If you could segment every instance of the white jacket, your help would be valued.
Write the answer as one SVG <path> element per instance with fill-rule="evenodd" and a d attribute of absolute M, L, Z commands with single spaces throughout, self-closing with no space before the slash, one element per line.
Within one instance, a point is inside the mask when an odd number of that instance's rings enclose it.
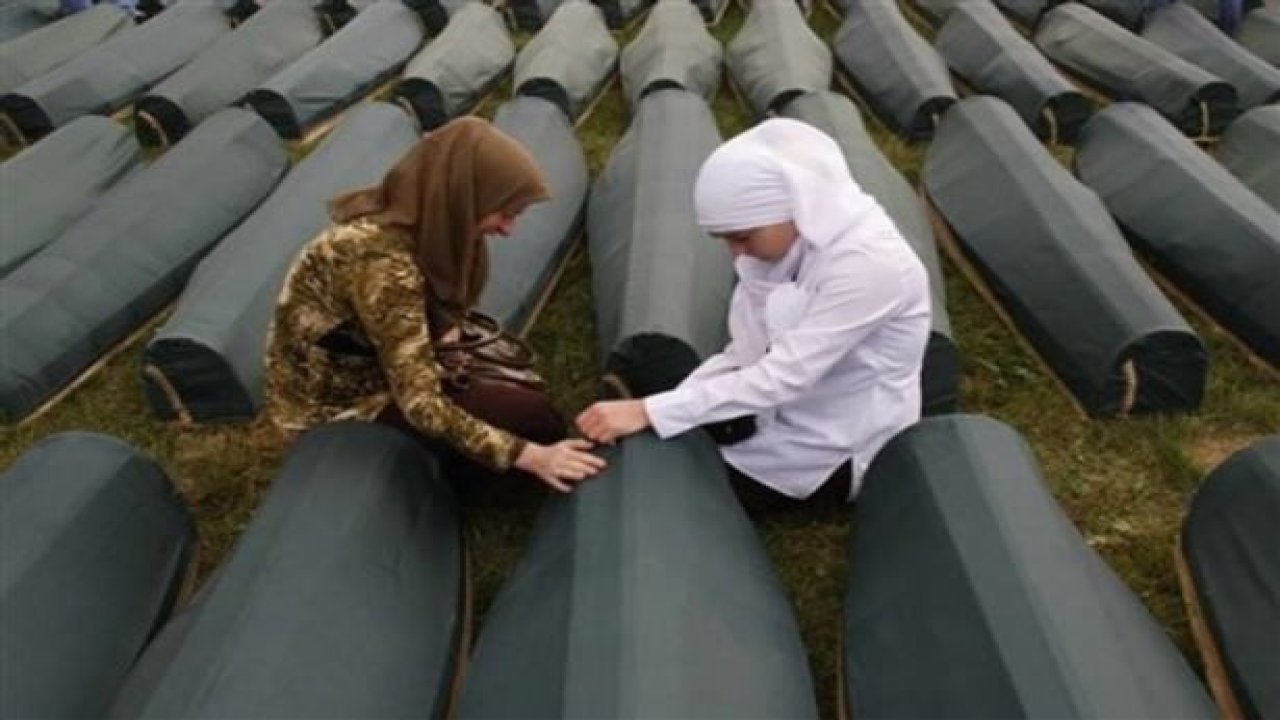
<path fill-rule="evenodd" d="M 920 418 L 920 371 L 930 327 L 930 303 L 927 274 L 921 262 L 880 207 L 872 202 L 856 223 L 823 243 L 801 237 L 782 261 L 768 264 L 743 255 L 734 263 L 740 280 L 731 302 L 729 320 L 730 345 L 704 363 L 675 390 L 646 398 L 645 406 L 655 432 L 664 439 L 710 422 L 748 415 L 756 416 L 758 433 L 739 444 L 721 447 L 725 460 L 746 475 L 790 497 L 809 497 L 844 461 L 852 459 L 854 495 L 869 461 L 889 438 Z"/>

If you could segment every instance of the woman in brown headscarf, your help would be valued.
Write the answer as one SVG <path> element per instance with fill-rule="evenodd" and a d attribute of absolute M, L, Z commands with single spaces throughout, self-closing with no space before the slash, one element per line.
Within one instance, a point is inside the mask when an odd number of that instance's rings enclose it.
<path fill-rule="evenodd" d="M 412 430 L 500 474 L 513 468 L 532 474 L 552 489 L 563 492 L 604 467 L 584 440 L 564 440 L 564 424 L 543 392 L 515 385 L 451 396 L 442 385 L 442 372 L 434 348 L 457 333 L 456 322 L 475 306 L 488 276 L 487 234 L 509 235 L 517 216 L 533 203 L 549 198 L 546 180 L 523 146 L 482 120 L 467 117 L 445 125 L 417 143 L 385 177 L 380 185 L 339 197 L 329 205 L 334 224 L 312 241 L 295 261 L 279 298 L 267 346 L 266 415 L 288 433 L 339 419 L 378 420 Z"/>

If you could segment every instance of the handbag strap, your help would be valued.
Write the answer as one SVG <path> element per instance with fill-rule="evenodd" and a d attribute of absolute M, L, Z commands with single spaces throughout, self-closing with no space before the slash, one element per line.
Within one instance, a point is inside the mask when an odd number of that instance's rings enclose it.
<path fill-rule="evenodd" d="M 495 342 L 503 336 L 502 328 L 495 318 L 474 309 L 466 313 L 462 320 L 451 324 L 458 329 L 458 338 L 454 340 L 439 340 L 435 343 L 440 350 L 449 351 L 469 351 L 479 349 Z M 474 336 L 468 337 L 469 331 L 480 330 Z"/>
<path fill-rule="evenodd" d="M 513 367 L 532 367 L 534 363 L 534 351 L 520 338 L 506 333 L 496 318 L 474 309 L 466 312 L 461 321 L 452 324 L 458 331 L 456 340 L 440 340 L 436 342 L 437 350 L 442 353 L 465 353 L 473 356 L 486 348 L 501 342 L 516 352 L 514 356 L 508 355 L 503 357 L 503 363 Z"/>

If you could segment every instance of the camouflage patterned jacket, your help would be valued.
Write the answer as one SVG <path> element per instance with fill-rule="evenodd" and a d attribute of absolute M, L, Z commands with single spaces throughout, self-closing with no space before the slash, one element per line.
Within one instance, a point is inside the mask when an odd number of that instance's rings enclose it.
<path fill-rule="evenodd" d="M 311 242 L 296 259 L 284 283 L 268 337 L 266 361 L 266 416 L 284 432 L 295 433 L 318 424 L 345 419 L 373 420 L 394 400 L 408 422 L 427 436 L 442 439 L 451 446 L 495 470 L 507 470 L 523 448 L 524 441 L 467 413 L 442 392 L 439 366 L 433 354 L 423 301 L 424 280 L 411 255 L 408 236 L 359 219 L 351 223 L 332 226 Z"/>

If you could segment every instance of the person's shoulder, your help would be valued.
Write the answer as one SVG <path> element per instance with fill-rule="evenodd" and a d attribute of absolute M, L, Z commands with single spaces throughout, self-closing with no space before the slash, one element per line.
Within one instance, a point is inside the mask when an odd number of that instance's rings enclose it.
<path fill-rule="evenodd" d="M 315 250 L 337 262 L 366 261 L 379 258 L 410 258 L 411 254 L 402 233 L 365 219 L 357 219 L 352 221 L 332 225 L 313 242 Z"/>
<path fill-rule="evenodd" d="M 828 247 L 815 264 L 817 278 L 862 286 L 870 284 L 886 287 L 899 287 L 906 292 L 920 280 L 924 279 L 924 267 L 918 256 L 906 240 L 895 233 L 854 242 L 834 243 Z"/>
<path fill-rule="evenodd" d="M 383 243 L 387 234 L 382 226 L 367 219 L 360 218 L 346 222 L 331 224 L 319 241 L 332 246 L 375 246 Z"/>

